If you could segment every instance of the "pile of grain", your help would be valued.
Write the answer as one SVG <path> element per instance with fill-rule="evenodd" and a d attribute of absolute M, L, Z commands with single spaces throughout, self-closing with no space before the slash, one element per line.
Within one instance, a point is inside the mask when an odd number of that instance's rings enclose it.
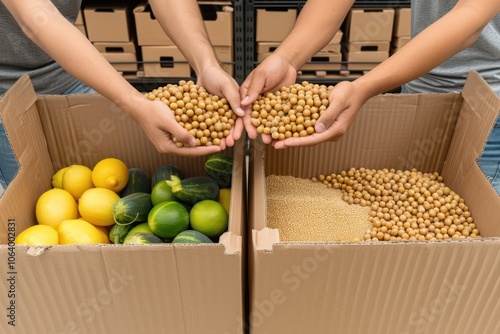
<path fill-rule="evenodd" d="M 284 242 L 310 241 L 315 242 L 353 241 L 362 240 L 364 234 L 371 226 L 369 219 L 370 208 L 357 205 L 350 205 L 342 199 L 342 190 L 327 188 L 322 183 L 296 177 L 271 175 L 266 178 L 267 206 L 267 227 L 279 229 L 280 240 Z"/>

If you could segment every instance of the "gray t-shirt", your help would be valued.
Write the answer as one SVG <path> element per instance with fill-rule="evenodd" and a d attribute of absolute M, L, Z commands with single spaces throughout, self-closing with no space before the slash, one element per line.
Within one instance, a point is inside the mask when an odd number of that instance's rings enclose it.
<path fill-rule="evenodd" d="M 426 74 L 404 86 L 408 93 L 435 92 L 458 92 L 462 91 L 468 72 L 473 69 L 477 71 L 489 84 L 500 97 L 500 14 L 498 14 L 484 29 L 475 43 L 468 48 L 460 52 Z M 412 36 L 416 35 L 443 16 L 453 8 L 458 0 L 411 0 L 412 18 Z"/>
<path fill-rule="evenodd" d="M 0 97 L 25 73 L 29 74 L 35 89 L 38 94 L 59 94 L 69 87 L 79 82 L 63 69 L 46 53 L 35 44 L 24 34 L 19 26 L 5 6 L 0 1 Z M 64 16 L 72 23 L 76 21 L 82 0 L 51 0 L 54 4 Z M 34 13 L 36 22 L 43 24 L 46 17 L 42 10 Z"/>

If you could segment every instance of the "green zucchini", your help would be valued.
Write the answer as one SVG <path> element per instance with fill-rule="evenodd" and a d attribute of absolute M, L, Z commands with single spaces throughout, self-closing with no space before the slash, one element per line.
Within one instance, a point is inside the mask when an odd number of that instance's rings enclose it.
<path fill-rule="evenodd" d="M 220 188 L 229 188 L 231 185 L 233 165 L 233 159 L 231 156 L 221 153 L 217 153 L 208 157 L 205 163 L 205 171 L 207 175 L 217 182 Z"/>
<path fill-rule="evenodd" d="M 174 175 L 181 179 L 184 179 L 184 176 L 182 170 L 178 167 L 174 165 L 169 164 L 165 164 L 165 165 L 160 166 L 155 169 L 152 175 L 151 182 L 151 189 L 153 189 L 156 184 L 161 181 L 166 180 L 170 180 L 172 174 L 173 175 Z"/>
<path fill-rule="evenodd" d="M 111 228 L 108 235 L 111 242 L 115 244 L 122 244 L 127 235 L 136 225 L 137 224 L 122 225 L 114 224 Z"/>
<path fill-rule="evenodd" d="M 165 182 L 171 186 L 174 196 L 177 200 L 190 205 L 193 205 L 200 201 L 208 199 L 217 201 L 219 196 L 220 190 L 219 186 L 212 178 L 205 176 L 199 176 L 187 178 L 182 180 L 173 174 L 170 180 Z"/>
<path fill-rule="evenodd" d="M 121 190 L 119 194 L 122 198 L 133 193 L 141 192 L 144 193 L 151 193 L 151 180 L 147 172 L 139 168 L 129 168 L 128 170 L 129 176 L 128 181 L 125 187 Z"/>
<path fill-rule="evenodd" d="M 121 225 L 127 225 L 138 222 L 143 222 L 147 221 L 148 215 L 153 206 L 151 200 L 151 195 L 147 193 L 134 193 L 119 199 L 114 205 L 113 209 L 113 213 L 114 219 L 116 224 Z"/>

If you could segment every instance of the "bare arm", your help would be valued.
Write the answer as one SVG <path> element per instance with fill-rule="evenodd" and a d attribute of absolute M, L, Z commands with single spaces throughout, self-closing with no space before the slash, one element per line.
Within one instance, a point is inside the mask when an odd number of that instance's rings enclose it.
<path fill-rule="evenodd" d="M 459 0 L 453 9 L 447 14 L 416 36 L 398 52 L 361 78 L 355 81 L 355 85 L 359 86 L 366 96 L 370 97 L 397 87 L 421 76 L 459 52 L 471 46 L 477 39 L 483 29 L 500 11 L 500 1 L 482 0 Z"/>
<path fill-rule="evenodd" d="M 151 141 L 160 152 L 184 155 L 202 155 L 221 149 L 217 147 L 208 147 L 188 149 L 176 147 L 172 140 L 172 135 L 182 142 L 195 146 L 195 139 L 175 121 L 173 114 L 167 106 L 158 101 L 149 101 L 123 78 L 80 32 L 71 23 L 67 21 L 49 0 L 32 0 L 28 1 L 6 0 L 1 0 L 13 16 L 27 36 L 46 52 L 66 70 L 76 78 L 94 89 L 130 115 L 143 129 Z"/>
<path fill-rule="evenodd" d="M 362 77 L 352 82 L 343 81 L 336 85 L 329 98 L 331 104 L 319 119 L 315 126 L 317 132 L 311 136 L 297 139 L 292 139 L 276 143 L 274 148 L 284 148 L 290 146 L 301 146 L 314 145 L 327 140 L 338 140 L 347 130 L 361 107 L 371 97 L 387 91 L 419 77 L 474 43 L 483 29 L 500 11 L 500 1 L 480 0 L 459 0 L 453 9 L 447 14 L 423 31 L 395 54 Z"/>

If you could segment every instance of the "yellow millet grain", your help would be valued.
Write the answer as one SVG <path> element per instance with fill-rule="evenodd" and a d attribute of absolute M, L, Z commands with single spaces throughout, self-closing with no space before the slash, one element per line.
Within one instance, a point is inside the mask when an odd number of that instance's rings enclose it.
<path fill-rule="evenodd" d="M 368 219 L 370 208 L 356 205 L 350 205 L 342 199 L 342 191 L 325 187 L 322 183 L 314 182 L 308 179 L 297 178 L 290 176 L 283 176 L 271 175 L 266 177 L 267 207 L 267 227 L 278 229 L 280 233 L 280 240 L 284 242 L 350 242 L 362 240 L 363 235 L 370 226 Z"/>

